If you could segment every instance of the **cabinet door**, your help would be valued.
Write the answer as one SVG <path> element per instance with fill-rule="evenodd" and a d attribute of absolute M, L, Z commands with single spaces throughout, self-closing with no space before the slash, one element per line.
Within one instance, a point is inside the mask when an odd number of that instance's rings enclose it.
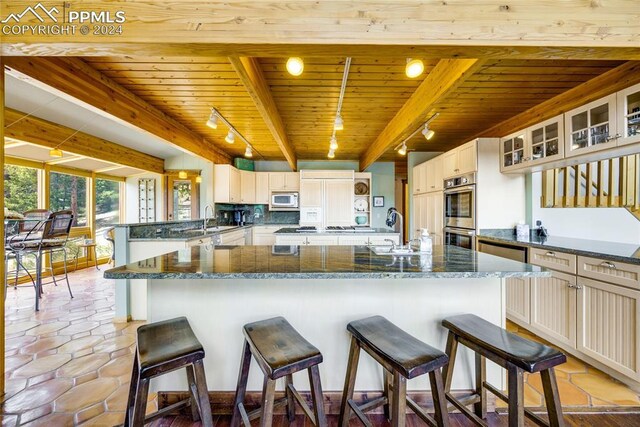
<path fill-rule="evenodd" d="M 625 145 L 640 142 L 640 83 L 617 93 L 617 111 L 618 123 L 617 130 L 621 137 L 617 140 L 618 145 Z"/>
<path fill-rule="evenodd" d="M 433 192 L 426 195 L 426 222 L 425 226 L 431 234 L 443 234 L 443 218 L 444 214 L 443 207 L 444 200 L 443 199 L 443 192 Z"/>
<path fill-rule="evenodd" d="M 371 245 L 382 246 L 386 245 L 390 245 L 390 243 L 391 242 L 385 241 L 389 239 L 394 241 L 393 242 L 397 245 L 398 244 L 400 239 L 399 234 L 392 234 L 390 235 L 377 235 L 369 236 L 369 241 Z"/>
<path fill-rule="evenodd" d="M 353 217 L 353 180 L 326 180 L 324 188 L 326 197 L 324 201 L 325 221 L 325 226 L 347 226 L 352 225 Z"/>
<path fill-rule="evenodd" d="M 234 203 L 239 203 L 241 198 L 241 180 L 240 171 L 234 168 L 230 168 L 230 193 L 229 202 Z"/>
<path fill-rule="evenodd" d="M 299 235 L 276 235 L 276 245 L 306 245 L 307 237 Z"/>
<path fill-rule="evenodd" d="M 428 195 L 424 194 L 414 197 L 413 202 L 413 229 L 409 233 L 411 239 L 419 237 L 417 231 L 422 228 L 428 227 L 427 222 L 428 209 L 427 206 L 427 199 Z"/>
<path fill-rule="evenodd" d="M 564 158 L 564 117 L 561 115 L 530 127 L 527 131 L 527 165 L 538 164 L 560 159 Z"/>
<path fill-rule="evenodd" d="M 519 131 L 500 139 L 501 167 L 501 171 L 507 171 L 521 168 L 527 157 L 526 146 L 525 148 L 526 132 L 524 131 Z"/>
<path fill-rule="evenodd" d="M 276 237 L 277 236 L 273 235 L 259 234 L 261 235 L 255 235 L 253 238 L 253 245 L 275 245 L 276 243 Z"/>
<path fill-rule="evenodd" d="M 241 190 L 240 201 L 242 203 L 251 204 L 255 204 L 256 192 L 256 186 L 255 173 L 251 171 L 246 171 L 242 170 L 240 173 Z"/>
<path fill-rule="evenodd" d="M 616 119 L 616 95 L 612 94 L 599 100 L 592 102 L 581 107 L 565 113 L 564 119 L 565 123 L 565 156 L 569 157 L 602 150 L 616 146 L 616 141 L 615 137 L 617 124 Z"/>
<path fill-rule="evenodd" d="M 323 191 L 323 185 L 324 185 L 322 180 L 302 180 L 300 184 L 300 191 L 299 200 L 301 208 L 314 207 L 322 207 Z"/>
<path fill-rule="evenodd" d="M 363 236 L 357 235 L 359 236 L 339 236 L 338 239 L 338 244 L 341 245 L 368 245 L 369 243 L 369 237 L 367 236 Z"/>
<path fill-rule="evenodd" d="M 269 172 L 269 187 L 271 191 L 281 191 L 285 189 L 285 173 L 281 172 Z"/>
<path fill-rule="evenodd" d="M 434 191 L 435 187 L 435 168 L 433 160 L 431 160 L 425 163 L 424 182 L 425 192 Z"/>
<path fill-rule="evenodd" d="M 441 155 L 432 160 L 433 164 L 433 174 L 434 186 L 428 190 L 431 191 L 442 191 L 443 189 L 444 174 L 443 173 L 443 159 Z"/>
<path fill-rule="evenodd" d="M 534 328 L 559 341 L 572 347 L 576 346 L 576 276 L 554 271 L 552 277 L 531 279 L 531 324 Z"/>
<path fill-rule="evenodd" d="M 232 167 L 228 165 L 214 165 L 214 203 L 230 203 L 231 175 L 231 171 Z"/>
<path fill-rule="evenodd" d="M 506 313 L 508 318 L 517 320 L 528 324 L 530 321 L 530 278 L 519 278 L 515 277 L 506 279 Z"/>
<path fill-rule="evenodd" d="M 638 344 L 638 339 L 640 316 L 640 291 L 627 289 L 623 287 L 585 278 L 578 277 L 578 330 L 577 349 L 587 355 L 616 370 L 637 380 L 640 378 L 640 364 Z"/>
<path fill-rule="evenodd" d="M 457 170 L 458 172 L 458 153 L 456 149 L 450 151 L 445 153 L 442 155 L 444 179 L 446 179 L 458 175 Z"/>
<path fill-rule="evenodd" d="M 412 179 L 413 177 L 413 195 L 425 193 L 427 190 L 426 162 L 415 166 L 414 165 Z"/>
<path fill-rule="evenodd" d="M 288 191 L 296 191 L 300 190 L 300 177 L 299 173 L 295 172 L 285 172 L 284 175 L 284 189 Z"/>
<path fill-rule="evenodd" d="M 269 177 L 269 172 L 255 172 L 255 204 L 269 204 L 270 200 Z"/>
<path fill-rule="evenodd" d="M 314 246 L 334 245 L 338 245 L 338 236 L 307 236 L 307 245 Z"/>
<path fill-rule="evenodd" d="M 458 169 L 456 172 L 457 175 L 475 172 L 477 171 L 477 149 L 476 140 L 469 142 L 458 148 Z"/>

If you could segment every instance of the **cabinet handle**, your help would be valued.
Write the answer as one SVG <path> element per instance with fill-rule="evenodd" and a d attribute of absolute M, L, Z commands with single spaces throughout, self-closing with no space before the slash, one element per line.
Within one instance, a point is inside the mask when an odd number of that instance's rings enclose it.
<path fill-rule="evenodd" d="M 568 284 L 567 286 L 570 288 L 577 288 L 577 286 L 576 285 Z"/>
<path fill-rule="evenodd" d="M 547 251 L 546 254 L 546 256 L 552 257 L 556 257 L 556 256 L 555 252 L 549 251 Z"/>
<path fill-rule="evenodd" d="M 607 261 L 604 261 L 600 263 L 600 266 L 603 266 L 608 268 L 615 269 L 617 268 L 615 264 Z"/>
<path fill-rule="evenodd" d="M 610 141 L 615 140 L 622 137 L 622 135 L 620 134 L 616 134 L 612 136 L 608 136 L 606 139 L 606 141 Z"/>

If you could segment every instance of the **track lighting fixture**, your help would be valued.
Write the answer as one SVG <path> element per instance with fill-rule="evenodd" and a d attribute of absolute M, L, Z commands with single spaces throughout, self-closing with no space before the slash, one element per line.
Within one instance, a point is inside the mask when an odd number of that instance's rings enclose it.
<path fill-rule="evenodd" d="M 232 130 L 229 130 L 229 131 L 226 137 L 225 136 L 225 141 L 230 144 L 233 144 L 235 141 L 235 135 Z"/>
<path fill-rule="evenodd" d="M 338 145 L 337 140 L 335 136 L 336 135 L 333 135 L 330 141 L 330 145 L 329 148 L 334 151 L 338 149 Z"/>
<path fill-rule="evenodd" d="M 422 132 L 422 133 L 426 140 L 430 140 L 435 134 L 435 133 L 433 130 L 429 128 L 428 124 L 425 124 L 424 128 Z"/>
<path fill-rule="evenodd" d="M 408 149 L 406 143 L 412 138 L 420 132 L 422 133 L 426 140 L 430 140 L 435 134 L 435 132 L 429 128 L 429 123 L 439 116 L 439 113 L 435 113 L 425 122 L 394 148 L 400 155 L 406 155 Z"/>
<path fill-rule="evenodd" d="M 422 61 L 418 59 L 407 58 L 407 64 L 406 62 L 405 72 L 408 78 L 415 78 L 421 75 L 424 71 L 424 65 Z"/>
<path fill-rule="evenodd" d="M 63 151 L 57 148 L 54 148 L 49 151 L 49 155 L 52 157 L 56 158 L 60 158 L 63 157 Z"/>
<path fill-rule="evenodd" d="M 340 113 L 337 113 L 334 123 L 334 129 L 335 131 L 339 131 L 344 129 L 344 125 L 343 120 Z"/>
<path fill-rule="evenodd" d="M 215 112 L 215 110 L 212 110 L 209 118 L 206 124 L 209 127 L 213 129 L 217 129 L 218 123 L 218 117 Z"/>
<path fill-rule="evenodd" d="M 399 149 L 398 148 L 398 153 L 403 156 L 405 156 L 407 153 L 407 149 L 406 142 L 403 142 Z"/>
<path fill-rule="evenodd" d="M 335 151 L 330 149 L 327 156 L 329 159 L 333 159 L 335 156 Z"/>
<path fill-rule="evenodd" d="M 286 68 L 289 73 L 294 76 L 300 76 L 302 73 L 304 69 L 304 63 L 301 57 L 292 57 L 287 60 L 286 64 Z"/>
<path fill-rule="evenodd" d="M 250 158 L 253 156 L 252 151 L 252 147 L 249 145 L 247 145 L 246 148 L 244 155 L 245 157 Z"/>

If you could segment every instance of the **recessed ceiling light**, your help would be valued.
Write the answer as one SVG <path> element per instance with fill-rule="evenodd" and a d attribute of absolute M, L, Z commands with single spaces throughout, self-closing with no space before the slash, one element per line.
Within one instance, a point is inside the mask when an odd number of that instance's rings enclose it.
<path fill-rule="evenodd" d="M 332 136 L 331 141 L 330 139 L 330 144 L 329 148 L 334 151 L 338 149 L 338 145 L 337 140 L 335 136 Z"/>
<path fill-rule="evenodd" d="M 230 130 L 225 138 L 225 141 L 230 144 L 233 144 L 235 141 L 235 134 L 231 131 Z"/>
<path fill-rule="evenodd" d="M 63 157 L 63 153 L 60 149 L 54 148 L 49 151 L 49 155 L 52 157 L 59 158 Z"/>
<path fill-rule="evenodd" d="M 213 129 L 217 129 L 218 123 L 218 118 L 216 114 L 212 111 L 208 120 L 206 124 L 209 127 Z"/>
<path fill-rule="evenodd" d="M 287 60 L 286 66 L 287 70 L 291 75 L 296 76 L 300 76 L 302 73 L 304 69 L 304 63 L 301 57 L 292 57 Z"/>
<path fill-rule="evenodd" d="M 406 143 L 403 143 L 399 149 L 398 148 L 398 153 L 403 156 L 407 154 L 407 148 Z"/>
<path fill-rule="evenodd" d="M 418 59 L 407 58 L 407 62 L 405 70 L 406 75 L 410 78 L 414 78 L 420 76 L 424 71 L 424 65 L 422 61 Z"/>
<path fill-rule="evenodd" d="M 334 123 L 334 130 L 338 131 L 344 129 L 344 123 L 342 117 L 340 113 L 339 112 L 336 116 Z"/>
<path fill-rule="evenodd" d="M 250 158 L 254 155 L 252 153 L 252 149 L 251 147 L 247 145 L 244 156 L 248 158 Z"/>

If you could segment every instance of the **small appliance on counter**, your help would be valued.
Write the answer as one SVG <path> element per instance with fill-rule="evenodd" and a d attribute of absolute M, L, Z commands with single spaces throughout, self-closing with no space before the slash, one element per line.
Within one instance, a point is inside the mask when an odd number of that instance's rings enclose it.
<path fill-rule="evenodd" d="M 246 219 L 246 211 L 241 209 L 237 209 L 235 210 L 234 211 L 234 221 L 236 225 L 241 226 L 245 225 Z"/>
<path fill-rule="evenodd" d="M 524 223 L 524 221 L 522 221 L 517 224 L 515 228 L 516 238 L 518 240 L 528 240 L 529 238 L 530 233 L 530 229 L 529 225 Z"/>

